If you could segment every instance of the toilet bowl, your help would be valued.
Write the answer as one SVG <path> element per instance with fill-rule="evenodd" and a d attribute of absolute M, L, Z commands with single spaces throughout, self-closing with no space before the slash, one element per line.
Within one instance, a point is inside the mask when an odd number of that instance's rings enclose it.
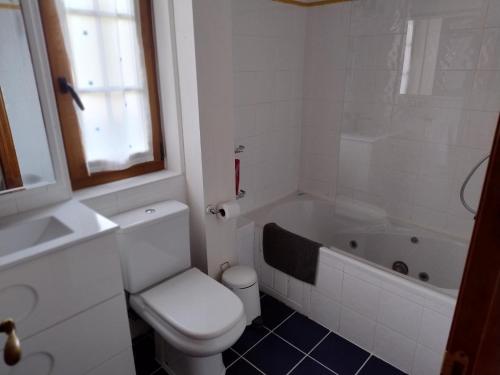
<path fill-rule="evenodd" d="M 246 324 L 246 319 L 242 303 L 239 298 L 224 286 L 196 268 L 190 268 L 188 209 L 184 204 L 172 200 L 130 211 L 110 218 L 121 226 L 117 233 L 125 289 L 130 293 L 129 302 L 131 307 L 155 330 L 156 358 L 167 372 L 172 375 L 224 375 L 225 371 L 221 353 L 235 343 L 242 334 Z"/>

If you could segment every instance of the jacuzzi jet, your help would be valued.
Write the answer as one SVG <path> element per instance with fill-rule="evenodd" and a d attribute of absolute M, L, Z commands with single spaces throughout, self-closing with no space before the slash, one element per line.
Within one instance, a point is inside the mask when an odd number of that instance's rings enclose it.
<path fill-rule="evenodd" d="M 395 261 L 392 266 L 392 269 L 397 272 L 406 275 L 408 275 L 409 271 L 409 269 L 405 262 L 399 261 Z"/>
<path fill-rule="evenodd" d="M 429 275 L 425 272 L 420 272 L 418 275 L 418 276 L 421 281 L 427 282 L 429 279 Z"/>
<path fill-rule="evenodd" d="M 358 247 L 357 241 L 353 240 L 352 239 L 349 243 L 350 248 L 355 249 Z"/>
<path fill-rule="evenodd" d="M 411 242 L 411 243 L 415 244 L 419 243 L 419 241 L 418 237 L 414 236 L 410 238 Z"/>

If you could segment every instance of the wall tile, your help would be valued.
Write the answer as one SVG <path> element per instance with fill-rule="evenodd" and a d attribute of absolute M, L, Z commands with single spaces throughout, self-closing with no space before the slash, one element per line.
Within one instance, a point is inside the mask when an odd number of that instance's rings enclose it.
<path fill-rule="evenodd" d="M 367 350 L 372 350 L 374 341 L 376 322 L 345 307 L 342 307 L 339 329 L 340 334 L 346 338 Z"/>
<path fill-rule="evenodd" d="M 418 337 L 422 316 L 423 310 L 422 306 L 388 292 L 382 291 L 380 297 L 378 316 L 377 320 L 385 326 L 394 330 L 408 338 L 416 341 Z"/>
<path fill-rule="evenodd" d="M 445 348 L 451 324 L 451 319 L 428 309 L 425 309 L 423 315 L 422 324 L 419 342 L 429 348 L 439 352 L 443 352 Z"/>
<path fill-rule="evenodd" d="M 351 309 L 367 317 L 376 317 L 380 295 L 380 288 L 346 274 L 344 277 L 342 289 L 342 303 Z"/>
<path fill-rule="evenodd" d="M 311 295 L 310 318 L 322 324 L 329 329 L 334 331 L 338 331 L 340 316 L 340 304 L 312 290 Z"/>
<path fill-rule="evenodd" d="M 413 364 L 414 356 L 416 349 L 416 342 L 409 339 L 381 325 L 377 325 L 375 334 L 374 345 L 374 353 L 379 357 L 405 372 L 409 372 Z"/>

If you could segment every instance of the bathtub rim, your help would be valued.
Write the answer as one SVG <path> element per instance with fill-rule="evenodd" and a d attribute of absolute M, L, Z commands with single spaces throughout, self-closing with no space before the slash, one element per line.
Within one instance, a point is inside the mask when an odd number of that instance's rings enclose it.
<path fill-rule="evenodd" d="M 459 289 L 447 289 L 438 287 L 421 281 L 412 277 L 398 273 L 390 269 L 368 260 L 349 253 L 332 245 L 330 246 L 324 245 L 320 247 L 320 252 L 332 253 L 344 260 L 346 260 L 369 272 L 375 272 L 379 278 L 385 277 L 397 283 L 402 283 L 405 288 L 415 289 L 418 295 L 425 295 L 455 303 L 458 295 Z M 271 203 L 265 206 L 243 215 L 243 219 L 253 221 L 256 229 L 262 233 L 263 225 L 270 221 L 266 221 L 273 210 L 281 205 L 293 202 L 308 201 L 316 201 L 336 208 L 336 203 L 307 193 L 302 193 L 294 193 Z M 371 222 L 378 222 L 379 229 L 384 225 L 394 225 L 396 229 L 385 233 L 404 233 L 407 226 L 413 227 L 417 230 L 419 234 L 424 232 L 430 234 L 430 238 L 448 239 L 447 240 L 467 246 L 466 242 L 462 239 L 447 233 L 439 232 L 410 223 L 395 219 L 390 218 L 378 209 L 373 210 L 372 207 L 368 207 L 368 218 L 367 223 Z M 340 209 L 349 211 L 349 205 L 344 206 L 342 201 Z M 258 251 L 262 251 L 262 241 L 259 241 L 259 246 Z M 363 205 L 358 205 L 354 209 L 362 209 Z M 357 231 L 354 227 L 349 233 Z M 365 228 L 369 227 L 368 223 Z"/>

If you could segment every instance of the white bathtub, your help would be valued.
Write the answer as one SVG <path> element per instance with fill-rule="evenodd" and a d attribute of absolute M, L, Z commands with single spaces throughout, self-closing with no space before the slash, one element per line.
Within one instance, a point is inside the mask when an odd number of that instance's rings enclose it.
<path fill-rule="evenodd" d="M 415 375 L 438 375 L 451 322 L 467 249 L 466 244 L 441 234 L 389 220 L 381 213 L 358 206 L 335 205 L 305 196 L 293 196 L 247 215 L 255 224 L 254 258 L 262 289 L 318 322 L 385 360 L 407 373 Z M 314 286 L 299 281 L 267 265 L 262 256 L 262 226 L 269 222 L 274 222 L 290 231 L 324 244 L 320 251 L 317 280 Z M 404 262 L 408 268 L 408 275 L 403 275 L 391 269 L 395 261 Z M 428 275 L 428 281 L 420 281 L 423 272 Z"/>

